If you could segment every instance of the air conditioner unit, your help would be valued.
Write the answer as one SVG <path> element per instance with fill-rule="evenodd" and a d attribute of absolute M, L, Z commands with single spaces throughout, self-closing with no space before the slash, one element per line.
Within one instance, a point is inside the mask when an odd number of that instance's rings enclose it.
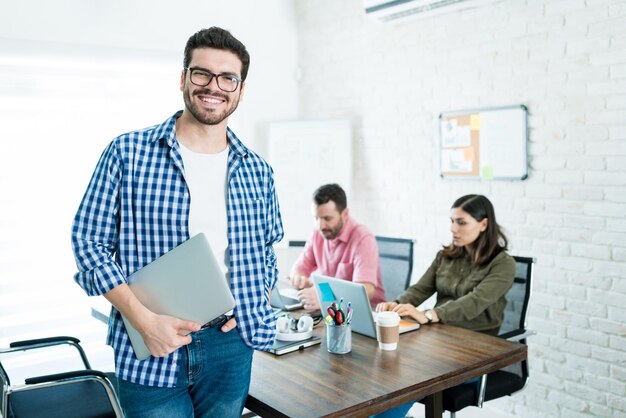
<path fill-rule="evenodd" d="M 426 17 L 474 7 L 490 3 L 498 0 L 363 0 L 363 3 L 366 15 L 382 22 L 388 22 L 400 19 Z"/>

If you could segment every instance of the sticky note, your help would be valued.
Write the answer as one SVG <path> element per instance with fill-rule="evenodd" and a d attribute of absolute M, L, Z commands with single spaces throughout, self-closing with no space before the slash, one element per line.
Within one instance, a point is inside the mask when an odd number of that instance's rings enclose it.
<path fill-rule="evenodd" d="M 493 180 L 493 167 L 491 166 L 486 166 L 481 168 L 481 179 L 484 180 Z"/>
<path fill-rule="evenodd" d="M 319 291 L 320 289 L 321 302 L 332 302 L 336 300 L 333 292 L 329 284 L 327 283 L 319 283 L 318 285 Z"/>
<path fill-rule="evenodd" d="M 481 127 L 481 122 L 482 122 L 480 114 L 475 114 L 470 116 L 470 129 L 474 131 L 477 130 L 479 130 Z"/>

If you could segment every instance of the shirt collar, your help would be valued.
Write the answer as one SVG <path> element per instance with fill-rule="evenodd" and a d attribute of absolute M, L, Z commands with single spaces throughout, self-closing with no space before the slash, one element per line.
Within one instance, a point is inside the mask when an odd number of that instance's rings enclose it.
<path fill-rule="evenodd" d="M 348 242 L 351 234 L 354 229 L 355 225 L 350 216 L 349 215 L 346 222 L 345 222 L 341 232 L 335 239 L 335 241 L 340 241 L 345 243 Z"/>
<path fill-rule="evenodd" d="M 183 111 L 181 109 L 161 124 L 154 127 L 149 138 L 149 142 L 154 142 L 163 138 L 171 148 L 177 148 L 177 141 L 175 135 L 175 128 L 176 120 L 181 116 Z M 232 151 L 240 157 L 245 157 L 249 153 L 247 149 L 237 137 L 231 129 L 227 127 L 227 137 L 229 146 Z"/>

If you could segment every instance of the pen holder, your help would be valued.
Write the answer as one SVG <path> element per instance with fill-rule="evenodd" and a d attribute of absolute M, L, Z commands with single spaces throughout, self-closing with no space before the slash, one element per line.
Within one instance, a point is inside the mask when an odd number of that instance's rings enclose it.
<path fill-rule="evenodd" d="M 345 323 L 340 325 L 330 324 L 326 323 L 327 348 L 328 352 L 338 354 L 345 354 L 351 352 L 351 325 Z"/>

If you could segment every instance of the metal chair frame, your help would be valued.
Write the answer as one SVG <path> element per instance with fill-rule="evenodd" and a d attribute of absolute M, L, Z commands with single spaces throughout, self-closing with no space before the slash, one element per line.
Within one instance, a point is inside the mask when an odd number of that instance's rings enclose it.
<path fill-rule="evenodd" d="M 515 283 L 525 284 L 524 298 L 520 318 L 519 325 L 517 329 L 499 334 L 498 337 L 511 341 L 520 342 L 526 345 L 526 338 L 535 334 L 535 331 L 527 329 L 527 318 L 528 308 L 532 292 L 533 270 L 535 259 L 530 257 L 513 256 L 517 265 L 522 265 L 526 266 L 526 272 L 525 277 L 518 277 L 516 271 Z M 481 377 L 479 384 L 478 396 L 475 402 L 475 406 L 482 408 L 485 401 L 488 375 L 486 374 Z M 529 377 L 528 372 L 528 360 L 522 361 L 522 366 L 524 377 L 524 383 L 522 387 L 514 393 L 521 391 L 527 386 Z M 455 411 L 450 411 L 451 418 L 455 418 Z"/>
<path fill-rule="evenodd" d="M 102 386 L 106 393 L 116 417 L 123 418 L 123 413 L 112 383 L 105 373 L 92 369 L 86 355 L 77 338 L 64 336 L 12 342 L 8 348 L 0 349 L 0 355 L 10 353 L 51 347 L 61 345 L 68 345 L 75 348 L 80 356 L 85 369 L 24 379 L 24 384 L 11 385 L 10 377 L 0 361 L 0 378 L 2 385 L 2 395 L 0 409 L 0 417 L 8 418 L 9 407 L 12 395 L 23 392 L 74 384 L 89 381 L 95 382 Z"/>

